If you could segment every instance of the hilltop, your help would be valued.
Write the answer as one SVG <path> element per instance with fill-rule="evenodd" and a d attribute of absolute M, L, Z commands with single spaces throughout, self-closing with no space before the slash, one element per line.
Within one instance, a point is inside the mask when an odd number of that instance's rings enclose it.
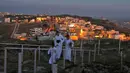
<path fill-rule="evenodd" d="M 130 29 L 128 28 L 122 27 L 119 25 L 115 23 L 111 22 L 108 20 L 94 19 L 92 19 L 92 23 L 95 24 L 103 26 L 108 30 L 113 29 L 122 33 L 130 34 Z"/>

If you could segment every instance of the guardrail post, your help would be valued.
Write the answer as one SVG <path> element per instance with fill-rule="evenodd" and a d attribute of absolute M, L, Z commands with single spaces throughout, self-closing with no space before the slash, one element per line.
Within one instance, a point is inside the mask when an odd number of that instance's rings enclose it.
<path fill-rule="evenodd" d="M 121 58 L 121 72 L 123 69 L 123 52 L 121 50 L 120 54 Z"/>
<path fill-rule="evenodd" d="M 21 55 L 21 60 L 23 63 L 23 55 L 24 49 L 23 51 L 23 46 L 22 44 Z"/>
<path fill-rule="evenodd" d="M 34 49 L 34 73 L 36 73 L 36 65 L 37 53 L 37 49 Z"/>
<path fill-rule="evenodd" d="M 22 53 L 19 53 L 18 56 L 18 73 L 22 73 Z"/>
<path fill-rule="evenodd" d="M 39 55 L 38 59 L 40 64 L 40 61 L 41 57 L 40 59 L 41 53 L 41 49 L 39 45 L 38 49 Z"/>
<path fill-rule="evenodd" d="M 93 61 L 95 61 L 96 55 L 96 43 L 94 46 L 94 56 Z"/>
<path fill-rule="evenodd" d="M 90 64 L 91 55 L 91 51 L 89 50 L 88 60 L 88 64 Z"/>
<path fill-rule="evenodd" d="M 53 64 L 51 65 L 52 67 L 52 73 L 58 73 L 57 70 L 57 64 Z"/>
<path fill-rule="evenodd" d="M 74 49 L 74 64 L 76 64 L 76 49 Z"/>
<path fill-rule="evenodd" d="M 80 55 L 82 58 L 82 54 L 83 46 L 83 40 L 81 40 L 80 47 Z"/>
<path fill-rule="evenodd" d="M 119 38 L 119 51 L 118 51 L 120 54 L 121 46 L 121 40 Z"/>
<path fill-rule="evenodd" d="M 100 40 L 99 38 L 98 45 L 98 56 L 100 53 Z"/>
<path fill-rule="evenodd" d="M 84 50 L 82 48 L 82 66 L 84 63 Z"/>
<path fill-rule="evenodd" d="M 7 73 L 7 49 L 5 47 L 4 52 L 4 73 Z"/>
<path fill-rule="evenodd" d="M 65 49 L 63 49 L 63 68 L 65 68 Z"/>

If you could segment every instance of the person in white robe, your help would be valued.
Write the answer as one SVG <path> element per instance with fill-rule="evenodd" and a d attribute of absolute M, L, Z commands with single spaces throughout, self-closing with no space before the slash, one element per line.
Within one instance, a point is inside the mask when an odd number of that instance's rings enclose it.
<path fill-rule="evenodd" d="M 60 59 L 62 51 L 62 46 L 64 41 L 64 37 L 61 35 L 59 31 L 58 32 L 57 30 L 56 35 L 54 39 L 54 43 L 57 49 L 56 53 L 57 55 L 57 57 L 55 58 Z"/>
<path fill-rule="evenodd" d="M 49 64 L 55 64 L 56 62 L 56 50 L 57 50 L 55 46 L 54 48 L 54 44 L 53 42 L 52 46 L 48 51 L 48 55 L 50 55 Z"/>
<path fill-rule="evenodd" d="M 72 62 L 71 61 L 71 50 L 74 45 L 74 43 L 70 38 L 69 34 L 67 34 L 65 42 L 65 60 Z"/>

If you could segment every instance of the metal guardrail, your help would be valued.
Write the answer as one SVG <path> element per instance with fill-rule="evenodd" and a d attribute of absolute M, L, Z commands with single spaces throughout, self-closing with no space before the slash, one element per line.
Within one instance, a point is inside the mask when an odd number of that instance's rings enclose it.
<path fill-rule="evenodd" d="M 0 45 L 12 45 L 21 46 L 19 45 L 28 46 L 52 46 L 50 45 L 38 45 L 26 44 L 21 44 L 9 43 L 0 43 Z"/>
<path fill-rule="evenodd" d="M 40 60 L 41 51 L 46 51 L 49 49 L 47 48 L 40 48 L 41 45 L 36 45 L 34 46 L 40 46 L 36 48 L 32 48 L 24 47 L 22 46 L 25 45 L 23 46 L 28 45 L 30 44 L 14 44 L 17 45 L 23 45 L 20 47 L 4 47 L 0 50 L 4 50 L 4 73 L 7 73 L 7 56 L 8 58 L 7 52 L 8 54 L 7 50 L 17 50 L 18 49 L 22 51 L 19 53 L 18 60 L 18 73 L 22 73 L 22 66 L 21 68 L 23 60 L 23 55 L 25 50 L 34 50 L 34 73 L 36 73 L 37 59 L 36 61 L 37 57 L 37 51 L 38 53 L 38 60 Z M 82 64 L 83 62 L 84 56 L 83 55 L 85 51 L 88 52 L 89 52 L 89 56 L 88 59 L 89 57 L 88 61 L 90 64 L 90 58 L 91 54 L 90 56 L 91 52 L 94 52 L 96 57 L 96 51 L 95 52 L 96 49 L 95 47 L 95 50 L 88 50 L 74 49 L 76 48 L 72 49 L 73 54 L 74 56 L 73 55 L 74 59 L 74 63 L 76 63 L 76 57 L 77 53 L 75 52 L 82 52 L 81 58 L 82 60 Z M 63 66 L 65 69 L 65 57 L 63 60 Z M 10 43 L 7 44 L 6 42 L 6 45 L 15 45 L 13 44 L 8 44 Z M 50 46 L 48 45 L 42 45 L 43 46 Z M 65 50 L 66 49 L 63 49 L 63 54 Z M 5 46 L 5 43 L 1 43 L 4 44 Z M 30 46 L 32 46 L 31 44 Z"/>
<path fill-rule="evenodd" d="M 36 73 L 37 59 L 36 61 L 37 57 L 37 51 L 38 53 L 38 60 L 40 60 L 41 59 L 40 54 L 41 56 L 41 51 L 47 51 L 49 49 L 50 45 L 38 45 L 24 44 L 20 44 L 6 43 L 0 43 L 1 46 L 3 46 L 0 50 L 4 50 L 4 73 L 7 73 L 7 50 L 17 50 L 18 49 L 22 51 L 19 53 L 18 64 L 18 73 L 22 73 L 22 66 L 21 68 L 23 59 L 24 50 L 34 50 L 34 73 Z M 76 57 L 77 53 L 75 52 L 80 52 L 80 54 L 82 65 L 84 62 L 84 53 L 87 52 L 88 52 L 88 63 L 91 63 L 91 59 L 90 61 L 91 57 L 91 53 L 93 53 L 94 54 L 93 59 L 93 61 L 95 61 L 96 55 L 100 53 L 99 52 L 100 50 L 107 51 L 107 50 L 120 49 L 118 48 L 105 49 L 101 49 L 100 46 L 99 46 L 95 44 L 94 49 L 83 49 L 82 44 L 81 47 L 74 47 L 72 50 L 73 56 L 74 54 L 73 59 L 74 63 L 76 63 Z M 65 69 L 65 57 L 63 60 L 63 66 Z M 63 54 L 65 50 L 66 49 L 63 49 Z M 35 48 L 32 48 L 34 47 L 35 45 Z M 30 47 L 31 45 L 32 47 Z M 13 47 L 10 47 L 11 46 Z"/>

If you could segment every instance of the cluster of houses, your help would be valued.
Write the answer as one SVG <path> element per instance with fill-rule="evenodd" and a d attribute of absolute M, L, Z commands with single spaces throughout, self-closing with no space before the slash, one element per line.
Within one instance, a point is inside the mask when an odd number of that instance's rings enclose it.
<path fill-rule="evenodd" d="M 72 17 L 66 16 L 62 17 L 50 16 L 45 15 L 47 16 L 43 16 L 27 15 L 5 15 L 4 17 L 0 17 L 0 24 L 1 22 L 8 23 L 17 23 L 15 22 L 23 23 L 27 23 L 25 24 L 32 23 L 42 23 L 46 22 L 50 25 L 48 26 L 54 25 L 51 27 L 55 27 L 60 29 L 58 30 L 64 31 L 68 30 L 66 31 L 73 33 L 72 38 L 73 40 L 73 37 L 80 38 L 81 38 L 82 35 L 82 38 L 87 39 L 95 39 L 99 38 L 110 39 L 115 39 L 126 40 L 130 40 L 130 36 L 126 36 L 124 33 L 120 33 L 120 32 L 113 29 L 112 30 L 108 30 L 103 27 L 104 26 L 98 26 L 100 25 L 93 24 L 89 21 L 87 21 L 83 19 L 78 17 Z M 31 38 L 32 37 L 39 35 L 43 35 L 45 32 L 45 31 L 42 27 L 40 28 L 34 28 L 30 29 Z M 22 32 L 25 33 L 27 32 Z M 77 38 L 76 40 L 78 40 Z"/>

